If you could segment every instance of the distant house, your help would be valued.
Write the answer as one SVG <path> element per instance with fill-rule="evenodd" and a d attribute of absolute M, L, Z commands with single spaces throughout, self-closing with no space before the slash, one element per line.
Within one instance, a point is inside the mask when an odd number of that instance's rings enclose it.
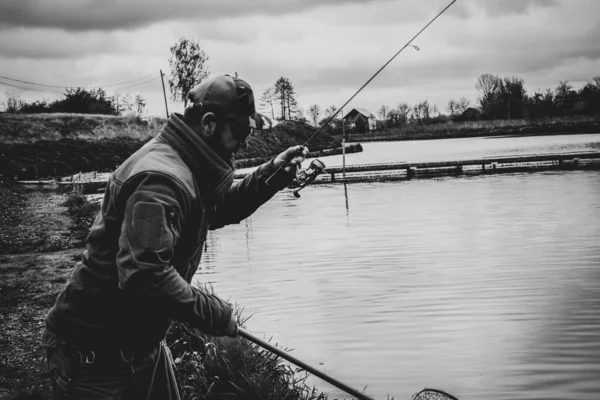
<path fill-rule="evenodd" d="M 481 115 L 480 111 L 472 107 L 468 107 L 462 114 L 461 113 L 460 120 L 465 121 L 472 121 L 481 119 Z"/>
<path fill-rule="evenodd" d="M 362 121 L 362 124 L 366 129 L 367 132 L 376 129 L 376 116 L 372 113 L 364 108 L 354 108 L 344 116 L 344 121 L 350 125 L 351 128 L 357 126 L 357 121 L 360 120 L 359 125 Z"/>

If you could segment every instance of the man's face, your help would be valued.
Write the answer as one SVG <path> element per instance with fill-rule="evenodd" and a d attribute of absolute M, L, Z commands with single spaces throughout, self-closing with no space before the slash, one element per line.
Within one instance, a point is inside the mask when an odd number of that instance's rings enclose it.
<path fill-rule="evenodd" d="M 250 135 L 252 130 L 249 125 L 249 123 L 244 120 L 223 118 L 218 122 L 216 129 L 209 142 L 210 147 L 224 160 L 230 164 L 233 154 L 243 148 L 247 147 L 246 139 Z"/>

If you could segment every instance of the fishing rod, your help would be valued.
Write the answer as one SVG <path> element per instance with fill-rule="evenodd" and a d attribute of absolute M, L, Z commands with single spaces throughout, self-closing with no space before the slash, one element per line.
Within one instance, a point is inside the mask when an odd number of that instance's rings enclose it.
<path fill-rule="evenodd" d="M 310 373 L 318 377 L 326 382 L 351 395 L 358 400 L 374 400 L 373 398 L 362 392 L 314 368 L 286 352 L 251 334 L 239 326 L 238 331 L 239 336 L 265 349 Z M 441 390 L 430 388 L 424 388 L 410 399 L 413 400 L 458 400 L 456 397 Z"/>
<path fill-rule="evenodd" d="M 351 387 L 316 369 L 276 347 L 258 338 L 241 328 L 238 328 L 238 334 L 242 337 L 254 343 L 284 359 L 298 366 L 308 372 L 318 377 L 351 395 L 355 398 L 361 400 L 374 400 L 373 398 Z"/>
<path fill-rule="evenodd" d="M 306 147 L 308 143 L 312 141 L 337 115 L 347 104 L 351 101 L 389 64 L 407 47 L 412 46 L 411 43 L 437 19 L 458 0 L 453 0 L 431 20 L 416 34 L 397 52 L 377 71 L 335 112 L 304 142 L 303 147 Z M 269 186 L 276 175 L 283 173 L 284 168 L 288 166 L 290 162 L 280 165 L 276 171 L 265 181 Z"/>

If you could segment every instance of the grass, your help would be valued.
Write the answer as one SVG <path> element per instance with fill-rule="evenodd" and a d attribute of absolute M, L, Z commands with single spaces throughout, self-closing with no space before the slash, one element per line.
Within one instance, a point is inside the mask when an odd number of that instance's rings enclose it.
<path fill-rule="evenodd" d="M 525 119 L 501 120 L 472 121 L 456 122 L 451 121 L 437 124 L 407 124 L 400 126 L 390 126 L 386 129 L 378 130 L 362 135 L 350 135 L 351 141 L 386 140 L 410 140 L 448 138 L 457 137 L 471 137 L 493 135 L 536 134 L 569 133 L 600 133 L 600 115 L 592 116 L 557 117 L 531 120 Z"/>
<path fill-rule="evenodd" d="M 0 118 L 0 143 L 29 143 L 44 140 L 77 139 L 94 139 L 124 137 L 141 140 L 147 140 L 157 135 L 165 124 L 167 120 L 160 118 L 153 118 L 146 122 L 136 116 L 119 116 L 57 113 L 47 114 L 11 114 L 1 113 Z"/>
<path fill-rule="evenodd" d="M 181 324 L 175 323 L 171 328 L 168 335 L 168 342 L 177 366 L 177 371 L 182 390 L 183 399 L 203 399 L 207 400 L 228 399 L 295 400 L 327 400 L 327 395 L 306 384 L 308 374 L 293 368 L 277 356 L 248 341 L 239 338 L 213 337 L 197 332 L 193 332 Z M 241 315 L 242 311 L 237 307 L 235 312 L 240 326 L 245 328 L 245 321 Z"/>
<path fill-rule="evenodd" d="M 135 117 L 119 117 L 99 115 L 67 114 L 0 114 L 0 173 L 5 179 L 30 180 L 42 180 L 67 176 L 80 172 L 109 172 L 113 170 L 151 138 L 158 134 L 164 125 L 164 120 L 156 119 L 146 123 Z M 248 147 L 235 155 L 237 168 L 240 159 L 255 159 L 251 163 L 252 167 L 258 162 L 267 160 L 288 148 L 305 142 L 316 129 L 312 126 L 295 121 L 285 121 L 271 129 L 255 133 L 249 139 Z M 309 147 L 311 151 L 340 147 L 340 139 L 323 134 L 314 138 Z"/>

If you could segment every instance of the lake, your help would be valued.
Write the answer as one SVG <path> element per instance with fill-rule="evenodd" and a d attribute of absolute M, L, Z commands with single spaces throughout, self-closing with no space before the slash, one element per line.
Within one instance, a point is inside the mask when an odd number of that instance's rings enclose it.
<path fill-rule="evenodd" d="M 337 379 L 376 398 L 408 399 L 423 387 L 441 388 L 461 399 L 600 399 L 600 171 L 567 171 L 339 185 L 320 185 L 305 187 L 299 200 L 288 190 L 279 193 L 245 222 L 210 233 L 208 246 L 196 278 L 212 284 L 218 295 L 244 306 L 248 331 L 293 350 L 291 354 Z M 348 155 L 347 164 L 412 161 L 434 161 L 506 155 L 600 150 L 600 135 L 562 135 L 489 139 L 477 138 L 405 142 L 363 143 L 364 152 Z M 349 396 L 314 377 L 310 382 L 330 394 L 330 398 Z M 341 165 L 341 156 L 320 158 L 327 166 Z"/>

